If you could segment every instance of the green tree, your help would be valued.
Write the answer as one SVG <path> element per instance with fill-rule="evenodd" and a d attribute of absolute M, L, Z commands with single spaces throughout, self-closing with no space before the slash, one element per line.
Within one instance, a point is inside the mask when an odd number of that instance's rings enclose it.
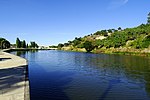
<path fill-rule="evenodd" d="M 5 49 L 10 48 L 10 42 L 3 38 L 0 38 L 0 47 L 1 49 Z"/>
<path fill-rule="evenodd" d="M 26 48 L 28 48 L 28 44 L 27 43 Z"/>
<path fill-rule="evenodd" d="M 117 29 L 120 31 L 123 29 L 120 27 Z"/>
<path fill-rule="evenodd" d="M 98 31 L 93 34 L 95 35 L 101 35 L 101 33 L 102 32 Z"/>
<path fill-rule="evenodd" d="M 99 31 L 97 31 L 97 32 L 93 34 L 96 35 L 108 36 L 107 30 L 103 30 Z"/>
<path fill-rule="evenodd" d="M 37 43 L 35 43 L 35 48 L 38 48 L 39 47 Z"/>
<path fill-rule="evenodd" d="M 59 43 L 57 47 L 58 47 L 59 50 L 61 50 L 61 48 L 65 45 L 61 43 Z"/>
<path fill-rule="evenodd" d="M 112 33 L 112 30 L 110 29 L 106 31 L 108 31 L 108 33 Z"/>
<path fill-rule="evenodd" d="M 67 46 L 65 47 L 69 46 L 69 43 L 64 43 L 64 46 Z"/>
<path fill-rule="evenodd" d="M 76 39 L 73 41 L 73 45 L 74 47 L 78 45 L 79 43 L 80 45 L 80 41 Z"/>
<path fill-rule="evenodd" d="M 21 48 L 21 42 L 18 37 L 16 40 L 16 46 L 17 48 Z"/>
<path fill-rule="evenodd" d="M 30 42 L 31 45 L 29 46 L 32 48 L 38 48 L 39 47 L 38 44 L 33 41 L 34 42 Z"/>
<path fill-rule="evenodd" d="M 69 45 L 73 44 L 72 43 L 72 41 L 68 41 Z"/>
<path fill-rule="evenodd" d="M 76 36 L 75 38 L 72 42 L 72 43 L 74 47 L 80 44 L 82 40 L 81 37 L 77 38 Z"/>
<path fill-rule="evenodd" d="M 101 35 L 106 36 L 108 36 L 107 30 L 101 30 Z"/>
<path fill-rule="evenodd" d="M 83 46 L 86 50 L 87 52 L 91 52 L 94 48 L 95 47 L 91 44 L 93 43 L 89 41 L 85 41 L 83 45 Z"/>
<path fill-rule="evenodd" d="M 10 48 L 10 42 L 6 40 L 2 40 L 1 43 L 1 49 L 5 49 Z"/>
<path fill-rule="evenodd" d="M 24 48 L 26 48 L 26 43 L 24 39 L 21 43 L 21 47 Z"/>
<path fill-rule="evenodd" d="M 147 24 L 150 24 L 150 13 L 149 11 L 148 17 Z"/>
<path fill-rule="evenodd" d="M 58 48 L 62 48 L 64 45 L 60 43 L 58 44 Z"/>
<path fill-rule="evenodd" d="M 144 48 L 148 48 L 150 45 L 150 35 L 147 36 L 147 38 L 146 36 L 142 42 L 142 47 Z"/>

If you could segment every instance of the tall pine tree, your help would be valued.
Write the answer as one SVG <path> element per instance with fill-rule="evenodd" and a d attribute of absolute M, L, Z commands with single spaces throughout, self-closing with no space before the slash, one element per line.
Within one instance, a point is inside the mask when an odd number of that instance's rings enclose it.
<path fill-rule="evenodd" d="M 21 43 L 23 45 L 20 47 L 25 48 L 26 48 L 26 43 L 24 39 Z"/>
<path fill-rule="evenodd" d="M 18 37 L 16 40 L 16 46 L 17 48 L 21 48 L 21 42 Z"/>

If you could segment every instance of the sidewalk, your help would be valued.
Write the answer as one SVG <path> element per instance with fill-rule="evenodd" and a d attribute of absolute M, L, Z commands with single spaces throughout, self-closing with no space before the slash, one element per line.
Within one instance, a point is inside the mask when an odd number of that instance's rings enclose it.
<path fill-rule="evenodd" d="M 27 67 L 27 62 L 26 60 L 22 58 L 8 53 L 2 52 L 0 54 L 0 59 L 6 58 L 10 58 L 3 61 L 0 61 L 0 100 L 29 100 L 29 82 L 27 76 L 26 78 L 27 74 L 27 70 L 28 66 Z"/>

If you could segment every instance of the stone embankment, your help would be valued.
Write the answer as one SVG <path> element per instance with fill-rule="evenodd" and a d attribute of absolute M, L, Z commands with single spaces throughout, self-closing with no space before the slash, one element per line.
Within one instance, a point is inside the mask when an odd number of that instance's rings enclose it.
<path fill-rule="evenodd" d="M 4 52 L 0 51 L 0 100 L 30 100 L 29 89 L 28 71 L 28 69 L 27 60 L 23 58 L 17 56 Z"/>

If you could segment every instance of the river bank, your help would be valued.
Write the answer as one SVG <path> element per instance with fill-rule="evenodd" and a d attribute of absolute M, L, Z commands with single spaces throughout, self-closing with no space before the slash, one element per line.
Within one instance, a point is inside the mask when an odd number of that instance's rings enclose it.
<path fill-rule="evenodd" d="M 4 52 L 0 51 L 0 60 L 1 58 L 0 65 L 0 100 L 30 100 L 29 88 L 28 71 L 28 64 L 26 59 L 20 57 Z M 4 50 L 2 51 L 6 51 L 8 50 Z"/>
<path fill-rule="evenodd" d="M 140 49 L 126 48 L 102 48 L 98 49 L 94 49 L 93 51 L 90 52 L 93 53 L 98 54 L 102 53 L 109 54 L 113 54 L 128 55 L 142 56 L 146 56 L 150 57 L 150 48 Z M 83 48 L 78 48 L 68 47 L 64 47 L 59 50 L 61 50 L 68 51 L 81 52 L 85 52 L 87 51 Z"/>
<path fill-rule="evenodd" d="M 36 51 L 36 50 L 57 50 L 57 48 L 47 48 L 47 49 L 39 49 L 39 48 L 10 48 L 10 49 L 5 49 L 4 51 L 6 52 L 11 52 L 11 51 Z M 3 50 L 2 50 L 3 51 Z"/>
<path fill-rule="evenodd" d="M 148 49 L 140 49 L 126 48 L 108 48 L 110 49 L 102 48 L 104 49 L 99 49 L 92 51 L 95 53 L 102 53 L 111 54 L 115 54 L 128 55 L 142 56 L 150 56 L 150 49 L 146 48 Z"/>

